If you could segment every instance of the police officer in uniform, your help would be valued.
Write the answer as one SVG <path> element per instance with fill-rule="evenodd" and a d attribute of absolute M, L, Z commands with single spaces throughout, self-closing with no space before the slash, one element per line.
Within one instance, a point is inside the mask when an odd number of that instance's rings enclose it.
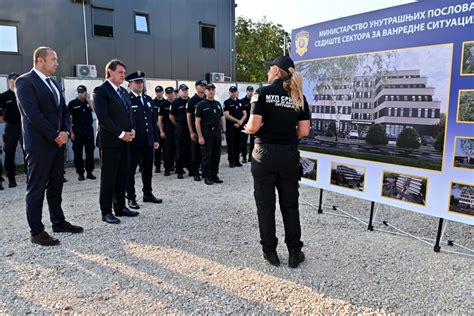
<path fill-rule="evenodd" d="M 144 81 L 145 73 L 138 71 L 128 75 L 126 78 L 130 85 L 131 111 L 135 121 L 135 138 L 130 143 L 130 165 L 127 183 L 127 197 L 129 207 L 133 209 L 140 209 L 136 201 L 135 184 L 135 173 L 140 159 L 142 170 L 141 174 L 143 186 L 143 202 L 160 203 L 163 201 L 155 197 L 152 193 L 153 152 L 159 147 L 159 138 L 158 131 L 152 98 L 144 93 Z"/>
<path fill-rule="evenodd" d="M 199 173 L 202 161 L 201 149 L 201 145 L 199 144 L 195 124 L 195 107 L 197 104 L 205 99 L 205 90 L 207 83 L 205 80 L 197 80 L 195 83 L 196 92 L 194 96 L 190 98 L 186 106 L 188 128 L 190 133 L 191 142 L 191 148 L 192 172 L 194 175 L 194 181 L 202 181 Z"/>
<path fill-rule="evenodd" d="M 17 103 L 17 99 L 15 93 L 15 85 L 16 79 L 20 76 L 16 73 L 12 72 L 7 75 L 9 89 L 0 95 L 0 113 L 6 123 L 4 133 L 4 147 L 3 149 L 5 154 L 4 163 L 7 177 L 9 181 L 9 189 L 17 186 L 15 177 L 16 175 L 15 156 L 17 145 L 19 142 L 23 152 L 24 157 L 26 156 L 22 146 L 21 115 Z M 25 170 L 27 165 L 25 159 Z"/>
<path fill-rule="evenodd" d="M 247 116 L 243 124 L 246 125 L 250 116 L 250 102 L 254 92 L 254 88 L 251 86 L 247 86 L 246 91 L 246 95 L 240 100 L 242 104 L 247 115 Z M 246 163 L 247 161 L 248 145 L 249 135 L 245 133 L 242 133 L 241 138 L 241 147 L 242 163 Z M 250 135 L 250 151 L 248 159 L 248 161 L 251 161 L 251 153 L 253 149 L 254 143 L 254 135 Z"/>
<path fill-rule="evenodd" d="M 201 146 L 202 152 L 202 171 L 205 182 L 207 185 L 211 185 L 215 183 L 224 183 L 218 176 L 221 151 L 221 145 L 222 137 L 225 135 L 223 119 L 223 112 L 221 104 L 215 99 L 215 85 L 211 83 L 206 86 L 206 99 L 197 104 L 195 114 L 196 119 L 195 123 L 198 136 L 198 141 Z"/>
<path fill-rule="evenodd" d="M 301 74 L 295 70 L 294 62 L 287 56 L 280 56 L 273 61 L 269 62 L 268 81 L 270 85 L 263 87 L 252 98 L 251 116 L 245 130 L 248 134 L 255 134 L 255 145 L 252 155 L 252 162 L 251 169 L 254 180 L 254 194 L 256 202 L 262 248 L 265 259 L 277 267 L 280 263 L 276 250 L 278 241 L 275 230 L 275 187 L 278 191 L 279 202 L 285 231 L 285 242 L 289 251 L 288 267 L 295 268 L 305 259 L 302 249 L 298 199 L 299 161 L 298 138 L 308 136 L 310 129 L 310 113 L 308 105 L 302 91 L 303 80 Z"/>
<path fill-rule="evenodd" d="M 94 141 L 93 118 L 92 114 L 93 110 L 93 105 L 91 101 L 90 96 L 87 92 L 87 88 L 83 85 L 79 85 L 77 88 L 77 98 L 69 102 L 68 107 L 72 123 L 72 128 L 70 137 L 73 143 L 72 147 L 74 154 L 74 165 L 78 176 L 78 180 L 81 181 L 85 180 L 84 173 L 83 150 L 85 149 L 86 160 L 85 169 L 88 179 L 97 179 L 92 173 L 94 169 Z"/>
<path fill-rule="evenodd" d="M 229 165 L 231 168 L 236 167 L 241 167 L 242 165 L 239 160 L 241 141 L 241 133 L 243 125 L 247 115 L 241 102 L 237 97 L 238 91 L 237 86 L 230 86 L 229 91 L 230 98 L 224 101 L 224 115 L 226 119 L 226 136 L 228 156 Z"/>
<path fill-rule="evenodd" d="M 158 85 L 155 88 L 155 98 L 153 99 L 154 105 L 155 120 L 158 130 L 158 115 L 159 109 L 162 103 L 166 101 L 164 98 L 164 90 L 162 86 Z M 161 171 L 161 167 L 163 155 L 164 139 L 160 137 L 159 142 L 159 148 L 155 150 L 154 163 L 155 169 L 155 173 L 160 173 Z"/>
<path fill-rule="evenodd" d="M 170 176 L 170 172 L 174 169 L 175 145 L 175 126 L 171 121 L 169 116 L 171 104 L 174 100 L 174 87 L 168 87 L 164 90 L 167 98 L 165 102 L 161 103 L 158 114 L 158 125 L 160 133 L 160 137 L 164 139 L 163 156 L 163 160 L 165 171 L 163 176 Z"/>
<path fill-rule="evenodd" d="M 182 83 L 179 87 L 179 97 L 171 104 L 170 113 L 170 120 L 175 126 L 176 132 L 175 130 L 176 154 L 176 173 L 178 179 L 183 179 L 184 172 L 184 168 L 189 169 L 189 176 L 193 176 L 191 168 L 191 141 L 187 124 L 186 105 L 189 99 L 188 94 L 189 87 Z"/>

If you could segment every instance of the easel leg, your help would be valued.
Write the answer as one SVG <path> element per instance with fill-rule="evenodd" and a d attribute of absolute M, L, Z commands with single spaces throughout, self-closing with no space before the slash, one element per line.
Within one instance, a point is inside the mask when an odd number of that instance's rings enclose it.
<path fill-rule="evenodd" d="M 443 228 L 443 224 L 444 220 L 445 219 L 441 218 L 439 220 L 438 230 L 436 240 L 434 247 L 434 251 L 436 252 L 440 252 L 441 249 L 440 244 L 441 237 Z"/>

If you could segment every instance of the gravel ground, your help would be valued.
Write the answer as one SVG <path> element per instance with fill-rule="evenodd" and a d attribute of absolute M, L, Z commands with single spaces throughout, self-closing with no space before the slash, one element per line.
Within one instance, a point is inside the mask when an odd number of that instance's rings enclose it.
<path fill-rule="evenodd" d="M 117 314 L 201 314 L 205 313 L 234 314 L 345 314 L 349 313 L 474 314 L 474 262 L 472 258 L 448 253 L 434 253 L 432 247 L 410 238 L 379 232 L 370 232 L 361 224 L 351 219 L 316 213 L 316 209 L 301 203 L 300 212 L 307 260 L 296 271 L 286 267 L 288 256 L 285 245 L 281 243 L 278 249 L 283 266 L 276 268 L 263 261 L 258 242 L 258 229 L 249 164 L 231 170 L 224 162 L 221 167 L 222 185 L 207 186 L 187 178 L 179 181 L 174 175 L 166 178 L 161 174 L 153 176 L 155 194 L 165 200 L 159 205 L 142 204 L 139 218 L 124 218 L 121 225 L 108 225 L 100 221 L 98 202 L 99 180 L 78 181 L 73 169 L 68 169 L 63 195 L 63 207 L 69 220 L 86 228 L 83 235 L 55 234 L 62 242 L 60 247 L 45 248 L 31 244 L 25 217 L 24 193 L 25 189 L 24 178 L 18 177 L 19 187 L 0 191 L 0 277 L 0 314 L 100 313 Z M 435 218 L 387 207 L 380 218 L 411 233 L 434 238 L 438 226 Z M 326 205 L 339 205 L 355 216 L 368 217 L 370 202 L 326 192 Z M 474 227 L 450 222 L 446 237 L 474 249 Z M 301 199 L 317 205 L 320 190 L 302 186 Z M 278 238 L 284 240 L 281 216 L 277 214 Z M 44 221 L 50 233 L 51 228 L 45 206 Z M 141 183 L 137 175 L 137 187 Z"/>

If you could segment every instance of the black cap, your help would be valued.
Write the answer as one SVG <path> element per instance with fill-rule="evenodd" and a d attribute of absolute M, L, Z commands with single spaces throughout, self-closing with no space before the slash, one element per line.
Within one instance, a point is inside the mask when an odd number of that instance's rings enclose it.
<path fill-rule="evenodd" d="M 229 88 L 229 92 L 234 92 L 238 91 L 237 87 L 233 85 L 234 86 L 230 86 Z"/>
<path fill-rule="evenodd" d="M 174 89 L 174 92 L 177 93 L 179 92 L 179 89 Z"/>
<path fill-rule="evenodd" d="M 281 69 L 289 73 L 289 68 L 295 68 L 294 62 L 293 61 L 290 57 L 280 55 L 282 56 L 278 56 L 275 60 L 266 62 L 267 65 L 270 66 L 276 65 L 277 66 Z"/>
<path fill-rule="evenodd" d="M 180 84 L 178 89 L 181 90 L 188 90 L 189 89 L 187 85 L 185 84 Z"/>
<path fill-rule="evenodd" d="M 206 90 L 213 89 L 215 89 L 216 88 L 214 84 L 212 83 L 210 83 L 206 85 Z"/>
<path fill-rule="evenodd" d="M 155 92 L 163 92 L 163 90 L 164 90 L 162 86 L 158 85 L 155 87 Z"/>
<path fill-rule="evenodd" d="M 9 74 L 8 72 L 7 78 L 8 80 L 19 77 L 19 75 L 15 72 L 10 72 Z"/>
<path fill-rule="evenodd" d="M 246 91 L 254 91 L 254 87 L 252 86 L 247 86 Z"/>
<path fill-rule="evenodd" d="M 142 71 L 139 71 L 132 73 L 128 75 L 125 79 L 125 80 L 129 82 L 138 81 L 143 81 L 145 76 L 145 73 L 141 72 Z"/>
<path fill-rule="evenodd" d="M 77 92 L 87 92 L 87 88 L 83 85 L 79 85 L 77 88 Z"/>
<path fill-rule="evenodd" d="M 175 89 L 172 87 L 168 87 L 165 89 L 165 93 L 167 94 L 174 93 Z"/>
<path fill-rule="evenodd" d="M 205 86 L 207 85 L 207 81 L 205 80 L 198 80 L 195 82 L 195 86 Z"/>

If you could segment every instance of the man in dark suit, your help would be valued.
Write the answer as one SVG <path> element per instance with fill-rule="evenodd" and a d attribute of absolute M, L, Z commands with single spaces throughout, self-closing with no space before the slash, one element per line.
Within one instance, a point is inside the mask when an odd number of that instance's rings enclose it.
<path fill-rule="evenodd" d="M 130 93 L 132 112 L 135 121 L 136 133 L 136 137 L 130 144 L 131 151 L 130 154 L 130 167 L 127 188 L 128 206 L 133 209 L 140 208 L 136 201 L 135 182 L 135 172 L 139 161 L 141 161 L 141 166 L 142 170 L 141 174 L 143 186 L 143 202 L 159 203 L 163 202 L 152 194 L 152 183 L 153 157 L 154 149 L 159 149 L 159 135 L 154 112 L 153 101 L 150 96 L 144 94 L 144 73 L 140 71 L 127 75 L 126 79 L 129 83 L 131 92 Z"/>
<path fill-rule="evenodd" d="M 42 222 L 42 209 L 45 191 L 49 209 L 53 232 L 83 233 L 83 228 L 73 225 L 66 221 L 61 205 L 62 197 L 64 166 L 64 152 L 70 128 L 70 120 L 61 88 L 57 82 L 49 76 L 54 74 L 58 64 L 56 52 L 48 47 L 39 47 L 33 53 L 34 66 L 31 71 L 19 77 L 16 82 L 17 93 L 22 119 L 22 127 L 24 147 L 27 154 L 28 176 L 26 199 L 27 218 L 31 231 L 31 241 L 42 246 L 49 246 L 58 245 L 59 241 L 45 232 Z"/>
<path fill-rule="evenodd" d="M 105 69 L 106 79 L 103 84 L 95 88 L 93 92 L 95 112 L 97 116 L 98 122 L 97 145 L 100 150 L 101 164 L 100 205 L 102 216 L 102 220 L 111 224 L 117 224 L 121 222 L 116 216 L 125 216 L 134 217 L 140 213 L 128 209 L 125 205 L 125 194 L 129 167 L 130 143 L 135 137 L 134 120 L 131 110 L 131 100 L 126 90 L 120 86 L 123 82 L 125 78 L 126 67 L 124 63 L 116 58 L 107 63 Z M 112 213 L 113 209 L 115 213 L 115 217 Z"/>

